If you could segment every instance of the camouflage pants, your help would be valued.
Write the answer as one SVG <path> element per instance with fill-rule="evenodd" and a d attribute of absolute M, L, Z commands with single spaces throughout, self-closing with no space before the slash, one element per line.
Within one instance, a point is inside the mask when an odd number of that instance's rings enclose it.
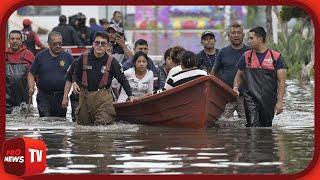
<path fill-rule="evenodd" d="M 225 108 L 225 110 L 223 114 L 224 117 L 228 119 L 232 117 L 233 117 L 234 110 L 235 111 L 237 111 L 239 119 L 240 118 L 245 118 L 246 116 L 245 117 L 244 100 L 244 96 L 242 95 L 243 96 L 239 96 L 236 102 L 232 102 L 227 104 Z"/>
<path fill-rule="evenodd" d="M 111 90 L 109 89 L 102 89 L 97 91 L 89 92 L 86 90 L 82 89 L 80 94 L 79 97 L 79 105 L 76 111 L 76 120 L 77 124 L 84 125 L 106 125 L 110 124 L 114 121 L 116 113 L 112 103 L 113 103 L 113 99 L 112 97 Z"/>

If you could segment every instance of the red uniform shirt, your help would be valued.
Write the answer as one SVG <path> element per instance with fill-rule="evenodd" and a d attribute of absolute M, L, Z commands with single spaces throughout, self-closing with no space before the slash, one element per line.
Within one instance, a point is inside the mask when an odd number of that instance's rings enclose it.
<path fill-rule="evenodd" d="M 27 68 L 28 72 L 29 72 L 31 65 L 34 61 L 35 58 L 32 52 L 28 50 L 24 47 L 22 47 L 16 52 L 12 52 L 10 48 L 7 48 L 5 54 L 5 58 L 7 62 L 8 60 L 10 64 L 11 63 L 18 64 L 22 57 L 22 63 L 27 65 Z"/>

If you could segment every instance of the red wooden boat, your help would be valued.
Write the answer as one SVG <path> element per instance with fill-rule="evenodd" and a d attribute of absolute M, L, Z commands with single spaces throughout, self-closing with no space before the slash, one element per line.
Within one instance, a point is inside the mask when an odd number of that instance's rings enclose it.
<path fill-rule="evenodd" d="M 225 106 L 228 102 L 236 101 L 237 95 L 230 87 L 214 76 L 205 76 L 181 85 L 169 90 L 147 97 L 141 99 L 132 103 L 130 102 L 118 103 L 114 104 L 117 115 L 117 119 L 126 121 L 132 123 L 152 125 L 158 125 L 201 129 L 212 125 L 219 117 L 223 113 Z"/>

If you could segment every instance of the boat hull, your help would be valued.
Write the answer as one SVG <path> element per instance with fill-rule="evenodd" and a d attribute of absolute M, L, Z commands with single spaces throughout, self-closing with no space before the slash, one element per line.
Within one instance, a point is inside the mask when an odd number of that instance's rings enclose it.
<path fill-rule="evenodd" d="M 127 121 L 131 123 L 153 125 L 158 125 L 189 128 L 200 129 L 209 126 L 215 122 L 223 112 L 226 104 L 229 102 L 236 100 L 236 93 L 230 88 L 218 79 L 212 76 L 205 76 L 179 86 L 173 89 L 148 97 L 139 100 L 133 103 L 129 102 L 114 104 L 118 119 Z"/>

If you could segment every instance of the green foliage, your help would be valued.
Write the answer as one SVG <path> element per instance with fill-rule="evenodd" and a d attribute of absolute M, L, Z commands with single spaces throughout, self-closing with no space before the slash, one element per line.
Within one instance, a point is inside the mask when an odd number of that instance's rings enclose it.
<path fill-rule="evenodd" d="M 246 27 L 252 27 L 257 25 L 259 21 L 259 18 L 258 17 L 260 13 L 261 9 L 261 7 L 257 6 L 248 6 L 247 9 L 248 13 L 247 11 Z"/>
<path fill-rule="evenodd" d="M 291 18 L 306 18 L 308 16 L 306 12 L 302 9 L 297 7 L 287 6 L 283 6 L 281 11 L 280 12 L 280 18 L 283 22 L 287 22 L 290 21 Z"/>
<path fill-rule="evenodd" d="M 276 50 L 280 52 L 284 60 L 284 62 L 286 66 L 287 74 L 288 78 L 298 78 L 301 73 L 301 68 L 303 63 L 307 64 L 308 63 L 310 62 L 311 53 L 313 45 L 313 40 L 304 38 L 299 32 L 302 27 L 302 23 L 297 23 L 290 34 L 286 37 L 284 33 L 279 33 L 279 39 L 278 44 L 273 43 L 271 44 L 271 48 Z"/>

